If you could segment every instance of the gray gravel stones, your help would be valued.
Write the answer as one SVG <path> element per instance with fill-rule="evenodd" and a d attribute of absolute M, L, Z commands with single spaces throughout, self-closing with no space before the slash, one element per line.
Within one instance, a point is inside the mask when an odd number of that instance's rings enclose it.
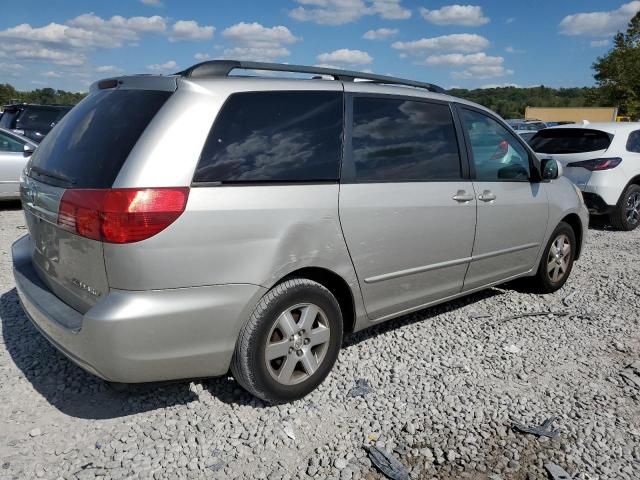
<path fill-rule="evenodd" d="M 640 233 L 590 229 L 588 243 L 565 288 L 553 295 L 535 296 L 515 285 L 503 286 L 386 323 L 348 337 L 332 375 L 309 397 L 288 405 L 269 406 L 243 392 L 231 378 L 131 387 L 118 392 L 75 366 L 49 345 L 23 315 L 18 303 L 10 270 L 9 245 L 24 232 L 21 212 L 14 207 L 0 207 L 0 478 L 103 479 L 300 479 L 305 478 L 380 479 L 362 445 L 374 445 L 393 453 L 415 479 L 546 479 L 545 464 L 554 463 L 580 480 L 640 478 L 640 390 L 627 382 L 619 372 L 640 358 L 640 261 Z M 561 435 L 550 439 L 516 433 L 509 428 L 515 422 L 533 426 L 556 414 Z M 347 395 L 358 379 L 367 379 L 372 392 L 353 398 Z M 564 315 L 521 316 L 538 312 L 568 312 Z M 38 428 L 41 435 L 29 435 Z"/>

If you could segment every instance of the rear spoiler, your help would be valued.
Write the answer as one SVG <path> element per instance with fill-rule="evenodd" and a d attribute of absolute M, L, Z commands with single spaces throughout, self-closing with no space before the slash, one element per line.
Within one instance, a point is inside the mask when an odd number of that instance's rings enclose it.
<path fill-rule="evenodd" d="M 177 76 L 147 75 L 141 74 L 139 75 L 131 75 L 107 78 L 94 82 L 90 87 L 90 93 L 107 89 L 125 89 L 154 90 L 167 91 L 174 92 L 177 88 Z"/>

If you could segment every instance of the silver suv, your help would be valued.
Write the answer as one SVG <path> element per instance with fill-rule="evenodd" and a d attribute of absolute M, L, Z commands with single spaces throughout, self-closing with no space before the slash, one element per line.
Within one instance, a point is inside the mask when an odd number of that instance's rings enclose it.
<path fill-rule="evenodd" d="M 497 116 L 481 106 L 448 96 L 431 84 L 356 72 L 288 65 L 212 60 L 171 76 L 128 76 L 100 81 L 42 142 L 25 169 L 21 192 L 29 233 L 12 245 L 16 285 L 26 313 L 49 341 L 78 365 L 106 380 L 126 383 L 224 375 L 230 370 L 243 388 L 268 401 L 289 401 L 306 395 L 322 382 L 336 361 L 344 334 L 519 277 L 527 277 L 543 293 L 562 287 L 584 243 L 588 216 L 579 192 L 561 173 L 556 161 L 539 161 L 529 147 Z M 233 76 L 233 70 L 290 71 L 315 76 L 310 79 Z"/>

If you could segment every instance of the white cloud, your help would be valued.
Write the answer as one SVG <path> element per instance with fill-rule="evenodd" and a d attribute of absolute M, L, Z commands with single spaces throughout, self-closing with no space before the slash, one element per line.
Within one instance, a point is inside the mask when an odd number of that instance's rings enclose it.
<path fill-rule="evenodd" d="M 329 65 L 333 64 L 346 65 L 367 65 L 372 63 L 373 59 L 367 52 L 359 50 L 352 50 L 343 48 L 327 53 L 322 53 L 317 56 L 317 61 L 321 64 Z"/>
<path fill-rule="evenodd" d="M 152 64 L 145 67 L 149 70 L 154 71 L 163 71 L 174 70 L 177 68 L 177 64 L 173 59 L 162 64 Z"/>
<path fill-rule="evenodd" d="M 104 19 L 92 13 L 88 13 L 76 17 L 62 24 L 54 23 L 39 27 L 34 27 L 26 23 L 0 30 L 0 51 L 4 57 L 41 61 L 63 65 L 81 65 L 87 62 L 87 54 L 91 49 L 120 47 L 127 43 L 135 43 L 144 35 L 164 32 L 166 28 L 166 21 L 160 16 L 126 18 L 121 16 L 114 16 L 108 19 Z"/>
<path fill-rule="evenodd" d="M 287 27 L 282 26 L 266 27 L 256 22 L 252 23 L 241 22 L 226 29 L 222 32 L 222 36 L 233 44 L 233 46 L 224 50 L 224 56 L 227 58 L 240 58 L 254 60 L 272 61 L 278 58 L 290 55 L 290 51 L 285 47 L 300 40 L 291 33 Z"/>
<path fill-rule="evenodd" d="M 374 30 L 370 30 L 365 33 L 362 38 L 369 40 L 382 40 L 387 39 L 394 36 L 398 33 L 398 29 L 382 28 Z"/>
<path fill-rule="evenodd" d="M 575 36 L 579 35 L 594 36 L 608 36 L 612 35 L 618 31 L 626 28 L 628 22 L 640 9 L 640 0 L 635 0 L 620 6 L 617 10 L 592 12 L 586 13 L 580 13 L 566 16 L 559 25 L 561 34 Z"/>
<path fill-rule="evenodd" d="M 452 34 L 430 38 L 424 38 L 419 40 L 407 42 L 394 42 L 392 45 L 393 48 L 409 54 L 418 55 L 435 51 L 448 51 L 469 53 L 478 52 L 488 47 L 490 42 L 484 37 L 474 34 Z"/>
<path fill-rule="evenodd" d="M 160 1 L 162 0 L 140 0 L 142 4 L 149 6 L 160 7 L 164 6 L 162 5 L 164 4 Z"/>
<path fill-rule="evenodd" d="M 514 17 L 510 17 L 505 20 L 505 24 L 512 24 L 516 19 Z"/>
<path fill-rule="evenodd" d="M 173 42 L 186 40 L 201 41 L 211 39 L 213 36 L 215 28 L 212 26 L 199 26 L 197 22 L 192 20 L 179 20 L 173 24 L 171 34 L 168 39 Z"/>
<path fill-rule="evenodd" d="M 42 76 L 48 78 L 61 78 L 63 75 L 61 73 L 54 71 L 47 71 L 42 73 Z"/>
<path fill-rule="evenodd" d="M 340 25 L 353 22 L 367 15 L 377 15 L 384 19 L 407 19 L 411 17 L 411 11 L 403 7 L 400 0 L 295 0 L 300 6 L 289 11 L 289 17 L 299 21 L 308 21 L 325 25 Z"/>
<path fill-rule="evenodd" d="M 507 53 L 516 54 L 521 54 L 526 53 L 526 51 L 521 49 L 518 49 L 512 46 L 508 46 L 504 48 Z"/>
<path fill-rule="evenodd" d="M 203 53 L 199 52 L 194 55 L 194 58 L 199 61 L 204 61 L 209 59 L 212 57 L 207 53 Z"/>
<path fill-rule="evenodd" d="M 596 48 L 606 47 L 609 46 L 610 43 L 608 39 L 604 39 L 602 40 L 594 40 L 590 42 L 590 46 Z"/>
<path fill-rule="evenodd" d="M 118 72 L 122 71 L 121 69 L 112 65 L 102 65 L 104 66 L 100 66 L 96 67 L 95 71 L 99 73 L 105 73 Z"/>
<path fill-rule="evenodd" d="M 504 61 L 504 57 L 494 56 L 489 56 L 483 52 L 471 54 L 450 53 L 452 54 L 435 55 L 429 56 L 422 62 L 426 65 L 437 66 L 451 66 L 474 65 L 501 65 Z"/>
<path fill-rule="evenodd" d="M 484 79 L 500 77 L 512 75 L 514 71 L 509 69 L 505 69 L 502 65 L 474 65 L 462 71 L 456 71 L 451 74 L 452 78 L 459 79 Z"/>
<path fill-rule="evenodd" d="M 490 22 L 490 19 L 484 15 L 481 6 L 465 5 L 448 5 L 436 10 L 429 10 L 421 7 L 420 12 L 423 18 L 430 23 L 438 25 L 452 25 L 475 26 L 485 25 Z"/>
<path fill-rule="evenodd" d="M 22 65 L 17 63 L 6 63 L 0 62 L 0 72 L 13 76 L 17 76 L 26 68 Z"/>

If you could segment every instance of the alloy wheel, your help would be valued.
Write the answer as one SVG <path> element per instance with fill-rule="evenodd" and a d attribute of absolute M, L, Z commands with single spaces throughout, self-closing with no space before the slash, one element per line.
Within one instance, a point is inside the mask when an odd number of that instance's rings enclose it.
<path fill-rule="evenodd" d="M 571 244 L 567 234 L 560 234 L 553 242 L 549 251 L 547 262 L 547 273 L 550 280 L 554 283 L 560 282 L 566 274 L 570 265 L 571 253 Z"/>
<path fill-rule="evenodd" d="M 326 315 L 322 309 L 314 304 L 306 303 L 296 305 L 282 312 L 275 321 L 268 336 L 265 351 L 265 361 L 270 375 L 278 382 L 284 385 L 292 385 L 305 381 L 314 374 L 325 358 L 329 345 L 331 334 L 329 323 Z"/>
<path fill-rule="evenodd" d="M 627 222 L 632 225 L 637 224 L 640 220 L 640 192 L 635 191 L 628 197 L 625 211 Z"/>

